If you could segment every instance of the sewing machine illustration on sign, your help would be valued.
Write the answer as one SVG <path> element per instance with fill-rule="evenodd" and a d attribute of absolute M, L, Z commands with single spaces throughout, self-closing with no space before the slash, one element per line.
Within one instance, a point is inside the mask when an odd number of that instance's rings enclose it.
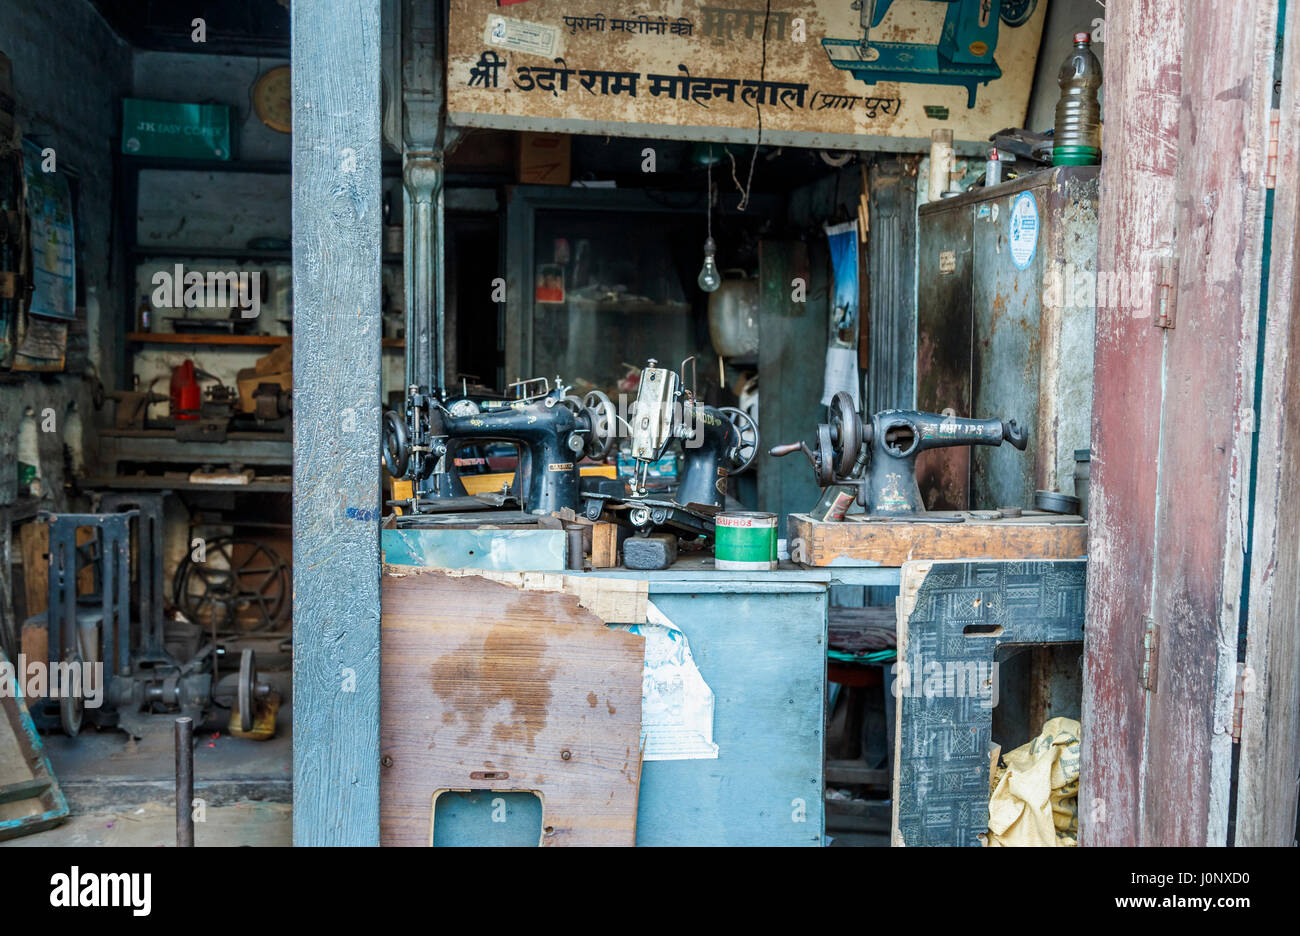
<path fill-rule="evenodd" d="M 851 73 L 869 86 L 884 81 L 965 86 L 968 93 L 967 109 L 975 108 L 978 87 L 1000 78 L 1002 73 L 994 58 L 1000 21 L 1012 27 L 1019 27 L 1028 21 L 1036 9 L 1038 0 L 911 0 L 915 2 L 938 2 L 948 4 L 938 44 L 871 40 L 870 31 L 881 25 L 895 0 L 854 0 L 851 7 L 860 13 L 861 38 L 823 38 L 822 43 L 832 64 Z"/>

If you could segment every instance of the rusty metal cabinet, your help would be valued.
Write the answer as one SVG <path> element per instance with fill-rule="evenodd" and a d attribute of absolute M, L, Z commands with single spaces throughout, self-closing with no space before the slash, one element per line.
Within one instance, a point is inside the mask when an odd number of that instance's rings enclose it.
<path fill-rule="evenodd" d="M 954 448 L 924 453 L 918 460 L 918 478 L 927 506 L 933 509 L 1030 505 L 1037 488 L 1073 494 L 1074 450 L 1088 448 L 1092 390 L 1093 331 L 1095 318 L 1098 167 L 1059 167 L 920 207 L 918 214 L 917 408 L 937 412 L 951 408 L 956 416 L 1013 418 L 1029 428 L 1029 447 L 1023 454 L 1008 447 Z"/>

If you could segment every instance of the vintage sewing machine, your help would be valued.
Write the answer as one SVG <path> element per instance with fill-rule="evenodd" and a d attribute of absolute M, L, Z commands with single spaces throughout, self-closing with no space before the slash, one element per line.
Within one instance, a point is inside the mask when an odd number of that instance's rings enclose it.
<path fill-rule="evenodd" d="M 456 466 L 457 454 L 463 448 L 498 440 L 516 445 L 519 455 L 512 494 L 526 512 L 541 515 L 578 507 L 579 476 L 577 462 L 585 456 L 600 461 L 610 452 L 615 436 L 615 409 L 605 393 L 593 390 L 581 399 L 569 394 L 558 378 L 553 388 L 545 377 L 510 385 L 518 392 L 514 399 L 475 399 L 467 396 L 448 402 L 413 386 L 408 393 L 404 416 L 388 410 L 384 417 L 384 464 L 394 478 L 412 479 L 416 490 L 410 506 L 415 513 L 458 509 L 470 500 Z"/>
<path fill-rule="evenodd" d="M 641 372 L 638 393 L 627 418 L 632 454 L 636 467 L 629 497 L 592 492 L 583 494 L 585 515 L 594 522 L 608 506 L 616 518 L 634 527 L 643 536 L 657 528 L 689 536 L 712 535 L 714 515 L 724 507 L 728 475 L 748 469 L 760 444 L 757 425 L 746 413 L 734 407 L 711 407 L 696 401 L 694 387 L 687 388 L 681 375 L 650 360 Z M 658 496 L 647 488 L 647 473 L 675 441 L 681 445 L 685 463 L 676 489 L 670 496 Z M 693 362 L 693 357 L 682 362 L 681 373 Z"/>
<path fill-rule="evenodd" d="M 1035 10 L 1038 0 L 926 0 L 948 4 L 938 42 L 934 45 L 913 42 L 871 41 L 869 32 L 881 24 L 895 0 L 855 0 L 852 7 L 860 11 L 861 39 L 823 38 L 822 43 L 832 64 L 848 71 L 868 85 L 884 81 L 965 86 L 968 92 L 968 108 L 974 108 L 978 86 L 1000 78 L 1002 73 L 994 58 L 1000 20 L 1013 28 L 1028 22 Z"/>
<path fill-rule="evenodd" d="M 960 522 L 960 518 L 945 514 L 928 514 L 916 481 L 916 457 L 920 452 L 936 448 L 967 445 L 999 446 L 1005 441 L 1022 452 L 1028 443 L 1028 433 L 1013 420 L 962 418 L 948 415 L 905 410 L 888 410 L 877 413 L 867 422 L 856 412 L 850 395 L 839 391 L 832 400 L 829 422 L 818 425 L 815 449 L 802 442 L 774 446 L 768 454 L 778 457 L 801 451 L 808 457 L 820 487 L 835 485 L 857 488 L 857 500 L 871 518 L 903 519 Z"/>

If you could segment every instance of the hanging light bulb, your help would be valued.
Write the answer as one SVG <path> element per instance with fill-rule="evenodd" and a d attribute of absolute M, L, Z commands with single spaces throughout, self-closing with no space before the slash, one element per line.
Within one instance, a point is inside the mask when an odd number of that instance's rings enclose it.
<path fill-rule="evenodd" d="M 715 261 L 716 244 L 710 236 L 704 244 L 704 261 L 697 280 L 700 289 L 706 292 L 714 292 L 721 286 L 721 279 Z"/>
<path fill-rule="evenodd" d="M 710 146 L 709 159 L 707 167 L 706 212 L 708 235 L 704 245 L 704 261 L 696 282 L 701 290 L 712 293 L 721 286 L 721 279 L 715 262 L 716 244 L 711 234 L 712 192 L 711 176 L 712 158 L 712 150 Z"/>

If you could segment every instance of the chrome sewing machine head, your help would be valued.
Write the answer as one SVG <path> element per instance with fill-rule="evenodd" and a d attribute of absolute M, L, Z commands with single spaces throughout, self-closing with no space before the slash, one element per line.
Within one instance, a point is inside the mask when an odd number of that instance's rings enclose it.
<path fill-rule="evenodd" d="M 625 518 L 642 534 L 664 527 L 690 534 L 709 534 L 712 530 L 712 515 L 724 506 L 728 476 L 750 467 L 759 446 L 758 429 L 751 416 L 733 407 L 715 408 L 696 400 L 694 356 L 683 360 L 679 373 L 660 367 L 654 358 L 641 371 L 637 397 L 629 411 L 630 453 L 636 464 Z M 677 488 L 671 497 L 653 497 L 647 486 L 648 472 L 674 441 L 680 443 L 685 460 Z M 586 515 L 594 521 L 612 498 L 594 494 L 586 496 Z M 692 368 L 689 388 L 684 380 L 688 363 Z"/>

